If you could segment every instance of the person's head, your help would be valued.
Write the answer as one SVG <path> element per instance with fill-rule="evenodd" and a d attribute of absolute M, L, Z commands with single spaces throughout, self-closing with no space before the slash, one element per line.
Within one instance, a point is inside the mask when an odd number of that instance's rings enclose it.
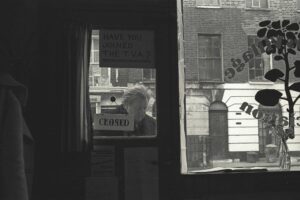
<path fill-rule="evenodd" d="M 150 98 L 150 95 L 148 90 L 145 86 L 141 85 L 137 85 L 133 87 L 126 90 L 123 96 L 123 100 L 122 103 L 125 109 L 127 110 L 128 114 L 133 114 L 135 122 L 140 122 L 145 116 L 146 109 Z"/>

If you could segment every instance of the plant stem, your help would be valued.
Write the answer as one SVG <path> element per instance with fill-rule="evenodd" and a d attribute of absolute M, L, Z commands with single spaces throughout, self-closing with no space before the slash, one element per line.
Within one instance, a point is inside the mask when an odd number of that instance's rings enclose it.
<path fill-rule="evenodd" d="M 286 46 L 285 45 L 284 60 L 286 67 L 285 79 L 284 86 L 286 95 L 288 102 L 289 108 L 288 113 L 289 111 L 289 126 L 292 130 L 294 133 L 294 104 L 289 88 L 289 71 L 290 71 L 288 58 L 288 54 L 286 50 Z"/>

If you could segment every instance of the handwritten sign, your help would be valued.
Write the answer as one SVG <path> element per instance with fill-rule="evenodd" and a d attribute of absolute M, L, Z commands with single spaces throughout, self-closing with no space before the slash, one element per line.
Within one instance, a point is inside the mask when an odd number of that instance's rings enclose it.
<path fill-rule="evenodd" d="M 101 30 L 100 33 L 99 48 L 100 46 L 100 66 L 105 67 L 130 68 L 154 68 L 154 31 L 138 30 Z"/>
<path fill-rule="evenodd" d="M 133 131 L 134 129 L 134 122 L 133 117 L 132 115 L 124 114 L 109 114 L 104 113 L 100 114 L 96 114 L 94 120 L 94 129 L 97 130 L 106 130 L 125 131 Z"/>

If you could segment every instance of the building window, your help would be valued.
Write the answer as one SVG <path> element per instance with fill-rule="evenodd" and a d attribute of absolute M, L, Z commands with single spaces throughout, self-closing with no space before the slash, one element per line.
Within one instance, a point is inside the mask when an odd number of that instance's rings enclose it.
<path fill-rule="evenodd" d="M 296 4 L 297 2 L 297 10 L 300 11 L 300 0 L 297 0 Z"/>
<path fill-rule="evenodd" d="M 197 0 L 196 3 L 197 6 L 219 6 L 220 5 L 220 1 L 218 0 Z"/>
<path fill-rule="evenodd" d="M 200 81 L 222 81 L 222 75 L 221 48 L 221 36 L 219 35 L 198 35 L 198 61 L 199 73 L 198 71 Z"/>
<path fill-rule="evenodd" d="M 264 74 L 271 69 L 272 63 L 271 56 L 266 54 L 265 52 L 263 53 L 260 54 L 262 55 L 253 55 L 254 57 L 249 62 L 249 81 L 266 81 L 265 77 L 264 79 Z M 249 36 L 248 37 L 248 46 L 250 49 L 252 45 L 258 46 L 259 38 L 253 35 Z"/>
<path fill-rule="evenodd" d="M 90 60 L 90 64 L 99 64 L 99 33 L 96 29 L 94 32 L 93 30 L 92 37 L 91 47 Z"/>
<path fill-rule="evenodd" d="M 151 81 L 155 80 L 156 75 L 155 72 L 157 72 L 153 69 L 143 69 L 143 81 Z"/>
<path fill-rule="evenodd" d="M 246 0 L 246 8 L 254 8 L 265 9 L 269 8 L 268 1 L 269 0 Z"/>

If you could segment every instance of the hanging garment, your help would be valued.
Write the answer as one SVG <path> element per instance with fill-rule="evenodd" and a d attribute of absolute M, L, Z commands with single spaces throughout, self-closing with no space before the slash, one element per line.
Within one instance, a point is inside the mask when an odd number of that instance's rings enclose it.
<path fill-rule="evenodd" d="M 0 199 L 5 200 L 29 200 L 29 189 L 31 184 L 28 183 L 32 181 L 32 174 L 26 176 L 26 171 L 32 173 L 33 169 L 33 139 L 23 117 L 22 108 L 25 105 L 27 97 L 27 91 L 26 87 L 16 81 L 8 74 L 0 74 L 0 148 L 0 174 L 1 188 Z"/>

